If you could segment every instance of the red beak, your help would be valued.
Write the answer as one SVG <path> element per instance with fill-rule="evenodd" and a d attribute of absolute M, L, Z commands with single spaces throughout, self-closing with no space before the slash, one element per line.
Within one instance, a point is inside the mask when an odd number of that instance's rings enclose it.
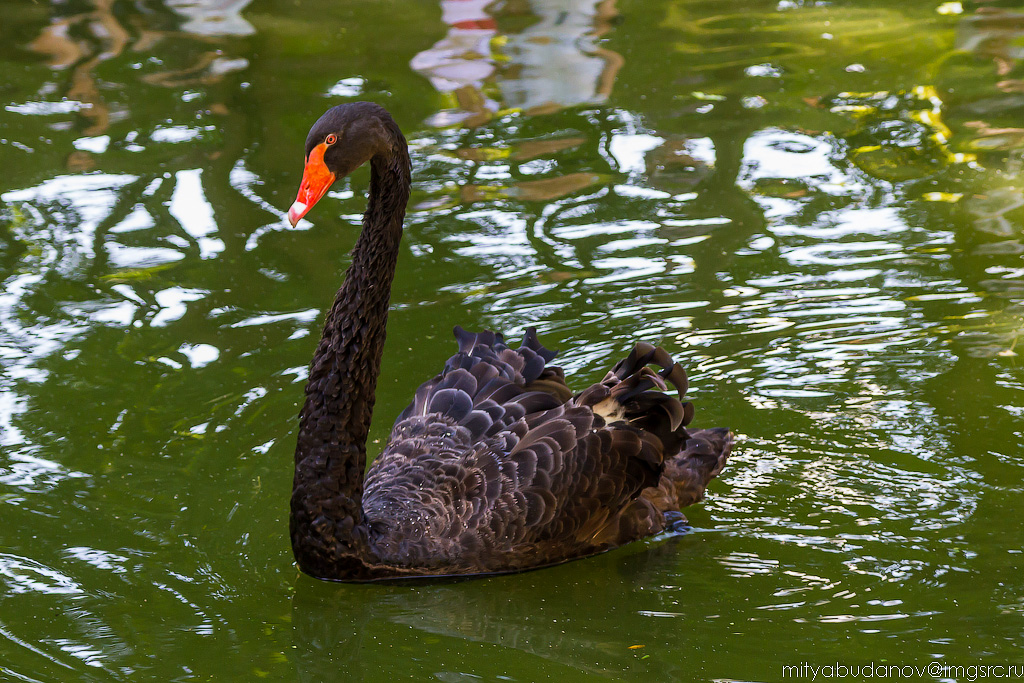
<path fill-rule="evenodd" d="M 303 176 L 297 198 L 288 211 L 288 217 L 290 224 L 294 227 L 301 218 L 323 197 L 335 180 L 335 174 L 328 169 L 323 160 L 327 147 L 327 143 L 321 143 L 312 150 L 306 159 Z"/>

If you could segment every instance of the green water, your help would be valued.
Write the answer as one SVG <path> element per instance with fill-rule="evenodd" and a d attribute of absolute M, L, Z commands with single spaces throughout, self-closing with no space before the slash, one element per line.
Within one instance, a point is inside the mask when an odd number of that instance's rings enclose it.
<path fill-rule="evenodd" d="M 786 664 L 1024 665 L 1023 496 L 1024 453 L 1024 259 L 1024 13 L 1013 3 L 618 0 L 507 0 L 461 25 L 483 2 L 437 1 L 240 0 L 219 16 L 182 2 L 5 2 L 0 13 L 0 681 L 583 681 L 780 681 Z M 500 329 L 513 336 L 535 324 L 580 388 L 597 379 L 639 338 L 665 345 L 689 369 L 698 425 L 733 427 L 740 440 L 727 469 L 688 516 L 694 530 L 548 570 L 469 582 L 384 586 L 330 585 L 299 576 L 287 541 L 287 508 L 299 399 L 324 312 L 346 268 L 369 180 L 365 169 L 337 187 L 294 231 L 282 218 L 299 184 L 304 133 L 325 107 L 358 98 L 388 106 L 411 140 L 415 187 L 400 260 L 372 438 L 377 445 L 413 390 L 453 352 L 452 325 Z"/>

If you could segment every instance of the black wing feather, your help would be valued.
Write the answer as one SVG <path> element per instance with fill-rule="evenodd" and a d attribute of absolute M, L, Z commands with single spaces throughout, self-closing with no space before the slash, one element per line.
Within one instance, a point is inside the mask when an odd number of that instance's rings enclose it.
<path fill-rule="evenodd" d="M 459 351 L 447 361 L 441 374 L 423 384 L 396 421 L 389 442 L 367 475 L 363 500 L 365 519 L 374 531 L 373 546 L 382 564 L 420 573 L 478 573 L 511 571 L 550 564 L 601 551 L 664 529 L 666 513 L 700 499 L 709 480 L 720 472 L 732 444 L 728 430 L 686 431 L 693 414 L 692 404 L 680 402 L 688 386 L 685 371 L 662 349 L 641 341 L 604 379 L 573 398 L 560 367 L 547 365 L 556 355 L 542 346 L 531 327 L 518 350 L 506 346 L 502 335 L 487 331 L 475 333 L 455 328 Z M 665 393 L 669 384 L 676 388 L 679 398 Z M 661 366 L 657 373 L 647 365 Z"/>

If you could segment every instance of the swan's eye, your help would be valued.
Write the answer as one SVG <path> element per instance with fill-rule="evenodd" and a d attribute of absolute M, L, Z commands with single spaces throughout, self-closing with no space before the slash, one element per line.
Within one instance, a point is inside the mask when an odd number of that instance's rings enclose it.
<path fill-rule="evenodd" d="M 327 145 L 333 145 L 337 140 L 336 135 L 334 134 L 330 134 L 326 137 L 325 141 Z"/>

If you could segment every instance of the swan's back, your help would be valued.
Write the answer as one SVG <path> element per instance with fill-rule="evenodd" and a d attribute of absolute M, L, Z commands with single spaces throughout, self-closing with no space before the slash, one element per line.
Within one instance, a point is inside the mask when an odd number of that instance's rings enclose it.
<path fill-rule="evenodd" d="M 559 367 L 547 365 L 556 355 L 540 345 L 532 328 L 519 349 L 508 348 L 500 335 L 489 332 L 474 334 L 456 328 L 459 350 L 436 377 L 420 386 L 412 403 L 399 415 L 384 451 L 373 464 L 364 484 L 363 507 L 370 546 L 381 565 L 412 570 L 417 574 L 470 574 L 508 572 L 549 565 L 599 552 L 661 531 L 672 521 L 681 519 L 678 509 L 702 499 L 706 484 L 721 471 L 733 441 L 727 429 L 687 431 L 693 406 L 665 393 L 667 379 L 684 395 L 687 375 L 662 349 L 641 343 L 600 382 L 573 396 Z M 662 366 L 659 374 L 646 366 L 650 363 Z"/>

